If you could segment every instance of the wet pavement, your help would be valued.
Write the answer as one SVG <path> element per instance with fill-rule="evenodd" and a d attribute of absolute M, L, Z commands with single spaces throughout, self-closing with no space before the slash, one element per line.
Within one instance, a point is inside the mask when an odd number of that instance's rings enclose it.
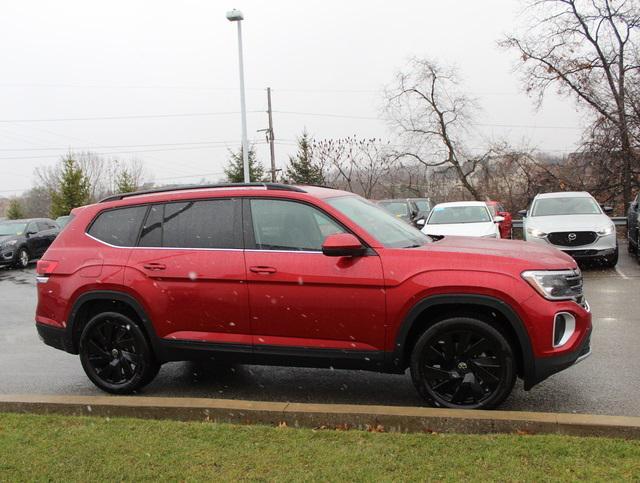
<path fill-rule="evenodd" d="M 593 312 L 594 333 L 592 339 L 593 355 L 582 363 L 552 377 L 526 393 L 519 381 L 510 398 L 503 405 L 501 409 L 558 412 L 569 412 L 640 416 L 640 291 L 640 265 L 627 253 L 622 242 L 620 261 L 616 269 L 584 268 L 586 294 Z M 165 364 L 156 379 L 138 395 L 155 396 L 231 398 L 270 401 L 402 405 L 421 405 L 422 401 L 417 395 L 408 375 L 388 375 L 359 371 L 232 365 L 222 366 L 182 362 Z M 33 321 L 36 302 L 35 273 L 33 266 L 26 270 L 0 269 L 0 393 L 33 394 L 104 395 L 85 376 L 77 357 L 45 346 L 38 338 Z"/>

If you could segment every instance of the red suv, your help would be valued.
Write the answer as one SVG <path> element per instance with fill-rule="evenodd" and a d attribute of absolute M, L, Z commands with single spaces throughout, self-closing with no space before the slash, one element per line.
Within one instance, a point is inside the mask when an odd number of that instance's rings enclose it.
<path fill-rule="evenodd" d="M 267 184 L 193 187 L 118 195 L 73 211 L 73 218 L 37 264 L 38 298 L 36 329 L 46 344 L 78 355 L 88 377 L 103 390 L 117 394 L 133 392 L 153 380 L 163 362 L 201 358 L 255 364 L 361 369 L 402 374 L 409 368 L 417 390 L 430 405 L 458 408 L 492 408 L 508 397 L 517 375 L 524 380 L 525 390 L 590 354 L 591 315 L 582 294 L 582 276 L 573 259 L 556 249 L 531 243 L 449 237 L 435 241 L 359 196 L 329 188 Z"/>

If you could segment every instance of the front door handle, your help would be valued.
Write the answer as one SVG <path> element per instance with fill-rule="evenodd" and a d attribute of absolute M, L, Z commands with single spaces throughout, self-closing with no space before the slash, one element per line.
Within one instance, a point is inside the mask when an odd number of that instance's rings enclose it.
<path fill-rule="evenodd" d="M 148 263 L 143 265 L 144 268 L 148 270 L 155 271 L 163 270 L 167 269 L 165 264 L 152 262 L 153 263 Z"/>
<path fill-rule="evenodd" d="M 277 272 L 276 268 L 268 266 L 253 266 L 249 268 L 251 272 L 261 274 L 269 274 Z"/>

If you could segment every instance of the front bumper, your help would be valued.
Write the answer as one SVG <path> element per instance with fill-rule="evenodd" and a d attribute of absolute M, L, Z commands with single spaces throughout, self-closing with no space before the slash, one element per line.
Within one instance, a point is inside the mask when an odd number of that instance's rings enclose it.
<path fill-rule="evenodd" d="M 587 331 L 581 344 L 573 351 L 556 356 L 542 357 L 536 358 L 534 362 L 534 372 L 529 380 L 525 382 L 525 390 L 529 389 L 535 385 L 543 381 L 552 375 L 570 367 L 582 361 L 591 355 L 591 341 L 592 327 L 590 326 Z"/>
<path fill-rule="evenodd" d="M 0 265 L 5 265 L 12 264 L 14 263 L 15 253 L 13 249 L 2 249 L 4 250 L 0 250 Z"/>
<path fill-rule="evenodd" d="M 597 249 L 566 249 L 562 248 L 560 249 L 577 260 L 583 260 L 601 258 L 611 256 L 615 254 L 617 248 Z"/>
<path fill-rule="evenodd" d="M 585 245 L 569 246 L 559 245 L 551 243 L 547 237 L 541 238 L 527 236 L 525 241 L 543 244 L 560 250 L 576 259 L 580 260 L 601 258 L 614 255 L 617 249 L 617 245 L 616 234 L 600 236 L 593 242 Z"/>

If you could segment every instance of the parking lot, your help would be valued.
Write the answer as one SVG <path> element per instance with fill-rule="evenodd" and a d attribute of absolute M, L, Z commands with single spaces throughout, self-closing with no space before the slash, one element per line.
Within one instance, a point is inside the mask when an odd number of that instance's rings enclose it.
<path fill-rule="evenodd" d="M 547 380 L 527 393 L 519 384 L 502 408 L 514 410 L 587 413 L 640 416 L 640 360 L 637 346 L 640 340 L 640 325 L 638 321 L 638 296 L 640 292 L 640 268 L 635 259 L 626 254 L 626 242 L 621 242 L 621 256 L 617 269 L 584 268 L 586 294 L 593 311 L 594 332 L 592 341 L 593 355 L 582 363 Z M 232 398 L 271 401 L 404 405 L 421 405 L 408 374 L 401 376 L 352 371 L 251 366 L 210 366 L 191 363 L 171 363 L 164 365 L 155 381 L 145 388 L 141 395 L 189 397 Z M 0 269 L 0 383 L 0 393 L 103 395 L 86 377 L 77 357 L 45 346 L 38 339 L 33 320 L 36 302 L 34 266 L 24 270 Z"/>

